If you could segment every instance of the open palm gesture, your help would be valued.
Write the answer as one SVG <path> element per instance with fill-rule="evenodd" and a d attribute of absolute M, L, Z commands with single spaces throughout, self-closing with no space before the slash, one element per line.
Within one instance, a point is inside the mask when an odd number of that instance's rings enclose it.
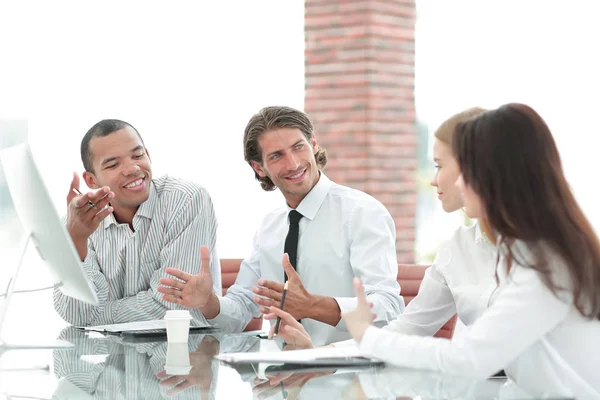
<path fill-rule="evenodd" d="M 207 246 L 202 246 L 200 250 L 201 258 L 201 269 L 199 274 L 193 275 L 177 269 L 167 267 L 166 272 L 178 279 L 166 278 L 161 278 L 159 282 L 162 286 L 158 286 L 158 291 L 163 294 L 162 298 L 166 301 L 177 304 L 190 309 L 204 307 L 208 301 L 213 291 L 213 282 L 210 267 L 210 252 Z"/>

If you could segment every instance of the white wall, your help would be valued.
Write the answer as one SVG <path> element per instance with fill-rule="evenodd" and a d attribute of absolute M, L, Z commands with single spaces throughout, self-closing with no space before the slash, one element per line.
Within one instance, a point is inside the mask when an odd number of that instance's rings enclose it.
<path fill-rule="evenodd" d="M 63 212 L 72 171 L 82 172 L 78 146 L 81 138 L 94 123 L 105 118 L 120 118 L 132 123 L 143 136 L 154 163 L 154 176 L 168 174 L 193 180 L 206 187 L 212 195 L 220 225 L 218 243 L 220 255 L 224 257 L 243 257 L 249 252 L 253 232 L 263 214 L 283 201 L 280 193 L 264 193 L 243 158 L 242 143 L 243 130 L 248 119 L 263 106 L 279 104 L 302 108 L 304 91 L 303 1 L 285 2 L 253 1 L 102 2 L 94 6 L 87 2 L 0 2 L 0 118 L 25 118 L 29 120 L 29 136 L 34 152 L 59 212 Z"/>
<path fill-rule="evenodd" d="M 598 54 L 600 31 L 598 20 L 600 2 L 593 0 L 558 1 L 550 0 L 419 0 L 417 4 L 418 15 L 416 37 L 416 92 L 417 112 L 420 118 L 429 125 L 432 133 L 443 120 L 461 110 L 472 106 L 495 107 L 508 102 L 522 102 L 533 106 L 548 123 L 557 141 L 566 174 L 581 205 L 597 231 L 600 231 L 600 209 L 597 204 L 597 184 L 595 166 L 600 140 L 600 130 L 597 118 L 600 108 L 600 58 Z M 446 238 L 462 219 L 460 212 L 448 217 L 438 206 L 431 221 L 418 228 L 422 246 L 436 249 L 441 239 Z"/>
<path fill-rule="evenodd" d="M 81 171 L 78 146 L 83 133 L 99 119 L 117 117 L 131 122 L 141 132 L 151 152 L 156 175 L 166 173 L 195 180 L 207 187 L 213 196 L 219 220 L 219 246 L 222 257 L 243 257 L 249 250 L 252 233 L 262 214 L 282 202 L 279 193 L 263 193 L 242 157 L 242 130 L 249 117 L 262 106 L 273 104 L 303 105 L 303 1 L 229 1 L 213 2 L 105 2 L 99 6 L 75 1 L 47 2 L 0 2 L 0 118 L 28 118 L 30 139 L 58 210 L 63 211 L 71 170 Z M 511 101 L 529 102 L 547 120 L 558 141 L 565 168 L 577 196 L 596 228 L 600 225 L 600 213 L 595 200 L 592 163 L 596 155 L 598 128 L 594 118 L 600 105 L 600 58 L 596 57 L 600 26 L 595 20 L 599 6 L 597 1 L 493 0 L 419 0 L 418 5 L 416 59 L 416 98 L 419 117 L 433 129 L 447 116 L 472 105 L 492 107 Z M 445 216 L 438 207 L 432 220 L 420 229 L 419 239 L 447 237 L 461 216 Z"/>

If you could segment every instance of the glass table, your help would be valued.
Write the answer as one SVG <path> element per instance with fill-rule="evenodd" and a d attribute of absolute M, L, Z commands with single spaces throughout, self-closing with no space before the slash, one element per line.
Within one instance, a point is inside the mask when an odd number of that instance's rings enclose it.
<path fill-rule="evenodd" d="M 126 339 L 116 336 L 105 336 L 94 333 L 88 334 L 67 326 L 62 330 L 58 338 L 72 342 L 75 347 L 65 350 L 30 350 L 9 351 L 0 357 L 0 399 L 48 399 L 242 399 L 246 398 L 271 399 L 332 399 L 403 398 L 416 399 L 443 398 L 456 399 L 537 398 L 503 379 L 473 380 L 422 371 L 382 367 L 330 369 L 324 368 L 274 372 L 262 365 L 247 365 L 231 366 L 215 360 L 214 355 L 224 352 L 269 351 L 280 351 L 278 343 L 246 333 L 238 334 L 216 333 L 191 335 L 187 344 L 168 345 L 164 338 Z M 539 398 L 552 398 L 552 396 L 538 394 Z"/>

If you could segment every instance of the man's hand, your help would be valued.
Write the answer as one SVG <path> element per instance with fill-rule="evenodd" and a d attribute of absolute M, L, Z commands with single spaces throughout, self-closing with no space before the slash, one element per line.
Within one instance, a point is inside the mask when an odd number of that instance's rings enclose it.
<path fill-rule="evenodd" d="M 283 257 L 282 263 L 284 270 L 288 277 L 288 288 L 284 306 L 284 310 L 298 320 L 311 317 L 310 311 L 314 304 L 313 296 L 305 289 L 300 277 L 289 261 L 289 257 L 286 252 Z M 277 282 L 263 279 L 259 279 L 258 286 L 253 288 L 253 292 L 258 295 L 254 297 L 255 302 L 264 307 L 260 309 L 264 313 L 268 312 L 268 307 L 274 306 L 279 307 L 281 301 L 284 284 Z"/>
<path fill-rule="evenodd" d="M 166 396 L 173 396 L 191 387 L 198 386 L 203 394 L 208 394 L 213 379 L 212 364 L 214 355 L 219 353 L 220 344 L 218 340 L 212 336 L 205 336 L 197 349 L 189 354 L 191 364 L 192 368 L 189 375 L 179 375 L 173 376 L 161 381 L 160 386 L 165 387 L 176 385 L 166 392 Z M 168 376 L 164 369 L 157 376 L 160 380 Z"/>
<path fill-rule="evenodd" d="M 67 229 L 82 260 L 87 256 L 87 240 L 92 233 L 96 230 L 103 219 L 113 212 L 113 208 L 108 205 L 110 200 L 114 197 L 114 193 L 106 186 L 93 193 L 89 192 L 78 196 L 80 181 L 79 176 L 74 172 L 73 177 L 67 198 L 68 213 L 67 214 Z M 94 208 L 89 204 L 94 204 Z"/>
<path fill-rule="evenodd" d="M 166 301 L 177 304 L 190 309 L 204 307 L 208 302 L 213 292 L 213 281 L 210 269 L 210 252 L 207 246 L 202 246 L 200 250 L 202 263 L 199 275 L 193 275 L 174 268 L 167 268 L 166 272 L 178 279 L 165 278 L 161 278 L 159 282 L 162 286 L 158 286 L 158 291 L 163 294 L 162 298 Z"/>
<path fill-rule="evenodd" d="M 255 379 L 254 383 L 257 384 L 252 390 L 255 398 L 262 399 L 268 398 L 276 395 L 288 400 L 299 398 L 303 387 L 309 380 L 322 376 L 329 375 L 335 373 L 335 370 L 331 370 L 315 372 L 302 372 L 267 375 L 268 381 L 260 383 L 260 379 Z"/>
<path fill-rule="evenodd" d="M 271 306 L 269 313 L 265 314 L 264 318 L 268 320 L 275 320 L 279 317 L 282 319 L 279 326 L 278 335 L 282 337 L 287 344 L 295 347 L 295 349 L 301 349 L 314 348 L 310 337 L 303 326 L 290 314 L 274 306 Z M 270 338 L 273 338 L 276 325 L 274 324 L 271 328 L 269 335 Z M 287 349 L 290 346 L 286 346 Z"/>
<path fill-rule="evenodd" d="M 368 327 L 372 325 L 374 316 L 371 310 L 373 303 L 368 303 L 362 284 L 359 278 L 354 278 L 354 286 L 357 299 L 357 308 L 353 311 L 342 313 L 342 317 L 345 321 L 348 330 L 357 343 L 361 341 L 364 333 Z"/>

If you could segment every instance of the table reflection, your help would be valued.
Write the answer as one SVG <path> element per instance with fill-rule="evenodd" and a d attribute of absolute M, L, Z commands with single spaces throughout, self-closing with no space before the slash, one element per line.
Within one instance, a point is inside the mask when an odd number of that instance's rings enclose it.
<path fill-rule="evenodd" d="M 133 399 L 171 398 L 178 399 L 195 398 L 214 399 L 217 382 L 219 364 L 212 357 L 219 352 L 220 344 L 218 338 L 210 335 L 191 334 L 186 346 L 187 354 L 178 354 L 186 357 L 190 366 L 189 373 L 180 375 L 169 375 L 165 369 L 168 349 L 167 341 L 154 342 L 126 343 L 119 337 L 110 336 L 92 339 L 84 333 L 70 327 L 61 332 L 60 338 L 75 343 L 75 348 L 69 352 L 57 351 L 53 353 L 55 375 L 61 379 L 55 398 L 61 398 L 60 388 L 64 387 L 69 393 L 90 398 Z M 70 393 L 78 389 L 80 393 Z"/>
<path fill-rule="evenodd" d="M 395 368 L 387 368 L 383 369 L 365 371 L 358 374 L 353 387 L 356 397 L 368 399 L 375 398 L 428 399 L 564 399 L 572 398 L 563 394 L 546 392 L 543 387 L 533 391 L 516 386 L 513 381 L 505 378 L 497 379 L 476 379 L 456 376 L 444 375 L 432 372 Z"/>
<path fill-rule="evenodd" d="M 152 341 L 127 341 L 117 336 L 90 335 L 70 327 L 61 332 L 59 338 L 74 343 L 73 349 L 41 352 L 25 357 L 32 362 L 45 361 L 52 357 L 52 372 L 26 371 L 0 374 L 0 395 L 44 399 L 208 399 L 223 398 L 288 399 L 437 399 L 441 398 L 462 399 L 498 399 L 565 398 L 555 393 L 534 392 L 527 388 L 518 388 L 507 380 L 476 380 L 422 371 L 382 367 L 354 369 L 344 368 L 333 369 L 306 366 L 292 369 L 287 365 L 282 366 L 258 364 L 233 365 L 221 364 L 213 357 L 220 353 L 281 351 L 276 341 L 260 339 L 248 334 L 235 334 L 214 332 L 190 335 L 188 343 L 171 345 L 162 339 L 143 339 Z M 14 351 L 13 357 L 1 356 L 5 365 L 10 366 L 19 355 Z"/>
<path fill-rule="evenodd" d="M 320 399 L 355 398 L 348 389 L 352 384 L 357 371 L 353 370 L 349 370 L 321 369 L 322 370 L 289 372 L 275 373 L 267 371 L 264 379 L 256 378 L 254 382 L 253 394 L 255 399 L 282 399 L 293 400 L 302 398 L 311 399 Z"/>

